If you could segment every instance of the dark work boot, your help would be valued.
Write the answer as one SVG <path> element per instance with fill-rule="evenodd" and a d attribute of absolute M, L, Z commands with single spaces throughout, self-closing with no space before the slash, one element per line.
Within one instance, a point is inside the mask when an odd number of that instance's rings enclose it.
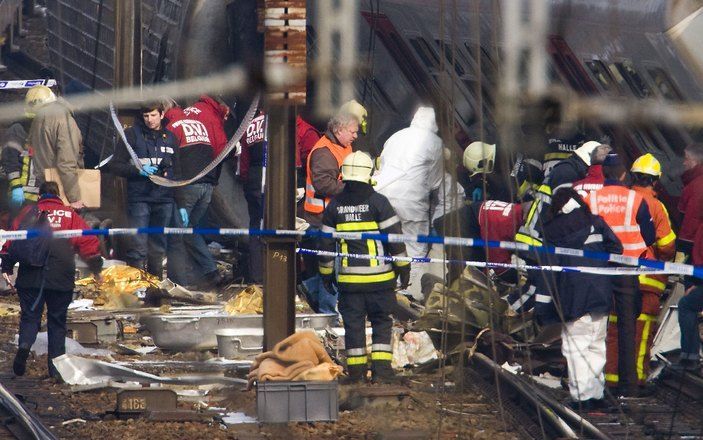
<path fill-rule="evenodd" d="M 372 361 L 372 382 L 376 383 L 385 384 L 401 384 L 404 382 L 403 378 L 396 375 L 391 365 L 391 361 Z"/>
<path fill-rule="evenodd" d="M 367 365 L 352 365 L 347 367 L 347 371 L 348 375 L 340 378 L 339 382 L 341 385 L 345 385 L 363 383 L 366 379 L 367 369 Z"/>
<path fill-rule="evenodd" d="M 30 352 L 30 348 L 19 347 L 15 356 L 13 364 L 13 371 L 16 376 L 23 376 L 26 371 L 26 363 Z"/>

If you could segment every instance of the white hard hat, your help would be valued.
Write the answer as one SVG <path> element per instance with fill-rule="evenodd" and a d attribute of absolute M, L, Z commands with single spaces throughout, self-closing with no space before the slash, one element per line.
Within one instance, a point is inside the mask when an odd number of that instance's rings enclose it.
<path fill-rule="evenodd" d="M 369 155 L 363 152 L 358 151 L 350 154 L 343 161 L 341 168 L 342 180 L 345 181 L 356 181 L 364 183 L 371 183 L 371 177 L 374 168 L 373 161 Z"/>
<path fill-rule="evenodd" d="M 599 147 L 602 143 L 595 141 L 588 141 L 583 144 L 573 152 L 580 158 L 589 166 L 591 165 L 591 156 L 594 150 Z"/>
<path fill-rule="evenodd" d="M 491 173 L 494 167 L 496 151 L 496 145 L 484 143 L 485 142 L 476 141 L 468 145 L 464 151 L 463 158 L 463 164 L 472 176 L 479 173 Z"/>
<path fill-rule="evenodd" d="M 44 85 L 38 85 L 30 88 L 27 92 L 25 98 L 25 117 L 32 118 L 36 116 L 36 111 L 40 108 L 48 104 L 57 100 L 57 98 L 53 91 L 48 87 Z"/>

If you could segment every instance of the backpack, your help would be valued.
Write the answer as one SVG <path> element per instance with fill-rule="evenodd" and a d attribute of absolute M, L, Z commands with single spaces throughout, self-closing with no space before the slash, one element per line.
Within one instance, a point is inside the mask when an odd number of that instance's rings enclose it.
<path fill-rule="evenodd" d="M 52 230 L 48 220 L 48 216 L 46 211 L 39 211 L 37 205 L 32 205 L 25 214 L 20 222 L 18 230 L 38 230 L 43 233 L 36 237 L 23 240 L 12 240 L 9 245 L 8 252 L 11 258 L 16 261 L 21 265 L 35 267 L 41 267 L 45 266 L 48 260 L 51 241 L 51 234 Z"/>

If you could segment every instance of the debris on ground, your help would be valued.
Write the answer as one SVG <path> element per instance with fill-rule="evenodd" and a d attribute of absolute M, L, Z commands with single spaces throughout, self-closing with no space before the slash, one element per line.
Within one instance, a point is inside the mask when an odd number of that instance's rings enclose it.
<path fill-rule="evenodd" d="M 246 314 L 263 314 L 263 290 L 257 285 L 251 285 L 239 292 L 236 296 L 225 303 L 225 310 L 229 315 Z"/>

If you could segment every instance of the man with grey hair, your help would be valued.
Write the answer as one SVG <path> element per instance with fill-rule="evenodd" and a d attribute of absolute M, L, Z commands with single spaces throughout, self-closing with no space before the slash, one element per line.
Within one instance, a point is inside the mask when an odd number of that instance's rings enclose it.
<path fill-rule="evenodd" d="M 329 121 L 327 130 L 315 145 L 308 156 L 304 205 L 305 219 L 311 226 L 311 230 L 320 229 L 322 222 L 322 215 L 331 198 L 342 192 L 344 185 L 340 178 L 340 170 L 342 163 L 347 156 L 352 153 L 352 143 L 358 138 L 359 124 L 357 116 L 345 111 L 340 111 Z M 312 308 L 321 313 L 335 313 L 336 297 L 324 288 L 318 273 L 303 282 L 301 289 L 311 303 Z M 305 258 L 306 267 L 317 267 L 316 261 L 312 258 Z"/>

